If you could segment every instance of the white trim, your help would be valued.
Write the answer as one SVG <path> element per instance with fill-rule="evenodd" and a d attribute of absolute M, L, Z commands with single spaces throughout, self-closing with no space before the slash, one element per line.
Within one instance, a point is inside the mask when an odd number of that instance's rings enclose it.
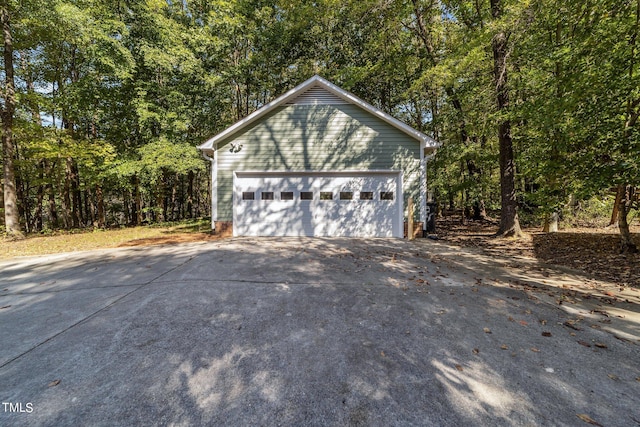
<path fill-rule="evenodd" d="M 420 183 L 419 187 L 420 193 L 420 207 L 419 205 L 420 213 L 420 219 L 422 223 L 422 227 L 423 233 L 426 229 L 427 213 L 426 211 L 427 205 L 426 206 L 427 198 L 427 190 L 426 161 L 426 157 L 424 154 L 425 145 L 421 144 L 420 151 Z"/>
<path fill-rule="evenodd" d="M 395 175 L 402 174 L 402 170 L 382 170 L 377 169 L 373 170 L 329 170 L 325 171 L 319 170 L 309 170 L 293 171 L 289 170 L 285 171 L 269 170 L 254 170 L 234 171 L 235 176 L 241 177 L 262 176 L 347 176 L 388 175 Z"/>
<path fill-rule="evenodd" d="M 399 175 L 399 179 L 397 181 L 397 187 L 396 192 L 397 196 L 398 212 L 399 217 L 397 223 L 398 229 L 394 231 L 394 235 L 398 236 L 403 239 L 404 233 L 404 202 L 403 185 L 404 175 L 401 170 L 398 175 Z"/>
<path fill-rule="evenodd" d="M 383 233 L 375 236 L 384 236 L 402 238 L 404 231 L 404 203 L 403 180 L 404 175 L 403 171 L 386 169 L 387 170 L 351 170 L 347 171 L 337 170 L 319 171 L 315 170 L 293 171 L 260 171 L 256 170 L 250 171 L 233 171 L 233 181 L 232 204 L 233 207 L 232 218 L 234 224 L 233 231 L 233 236 L 235 237 L 246 234 L 246 224 L 240 224 L 239 219 L 245 218 L 247 213 L 243 208 L 239 211 L 240 205 L 247 202 L 242 202 L 242 191 L 255 191 L 256 202 L 249 203 L 259 205 L 250 209 L 249 215 L 260 215 L 261 219 L 267 221 L 262 225 L 266 225 L 266 230 L 274 227 L 287 227 L 288 217 L 273 219 L 272 215 L 277 215 L 282 213 L 281 206 L 277 206 L 272 212 L 268 206 L 261 206 L 260 196 L 259 192 L 264 191 L 274 191 L 273 186 L 278 179 L 282 178 L 289 181 L 289 185 L 297 186 L 299 191 L 314 191 L 314 202 L 311 202 L 311 209 L 318 209 L 317 202 L 319 200 L 319 193 L 322 189 L 317 184 L 325 185 L 327 182 L 335 182 L 334 179 L 339 180 L 343 180 L 353 178 L 362 178 L 376 182 L 387 182 L 389 186 L 383 191 L 394 191 L 394 202 L 383 202 L 386 203 L 393 203 L 393 209 L 391 204 L 387 205 L 391 210 L 396 209 L 385 217 L 389 219 L 389 226 L 381 227 L 373 227 L 377 230 L 388 230 L 389 234 Z M 250 184 L 260 183 L 257 190 L 246 189 L 249 182 Z M 299 221 L 298 215 L 292 215 L 291 225 L 301 226 L 294 221 Z M 349 203 L 339 201 L 335 188 L 331 190 L 337 203 Z M 276 193 L 274 199 L 270 204 L 277 204 L 281 201 Z M 297 231 L 308 232 L 305 227 L 309 224 L 303 225 Z M 375 224 L 377 214 L 375 212 L 372 217 Z M 318 236 L 324 236 L 321 226 Z M 380 203 L 378 196 L 374 195 L 376 203 Z M 344 212 L 340 214 L 340 218 L 347 218 Z M 266 236 L 272 235 L 267 230 Z M 248 235 L 254 235 L 252 230 Z M 314 234 L 299 234 L 302 235 L 316 235 Z M 304 182 L 305 183 L 301 188 L 300 184 Z M 256 223 L 262 224 L 259 219 Z M 296 234 L 282 234 L 285 235 L 298 235 Z M 321 184 L 324 179 L 325 184 Z M 373 201 L 365 203 L 375 203 Z M 374 208 L 376 212 L 381 212 Z M 314 216 L 309 218 L 315 218 L 315 213 Z M 379 206 L 376 204 L 371 206 Z M 275 181 L 268 182 L 275 179 Z"/>
<path fill-rule="evenodd" d="M 215 223 L 218 219 L 218 184 L 217 180 L 218 172 L 218 156 L 214 151 L 214 155 L 212 165 L 212 192 L 211 196 L 212 210 L 212 215 L 211 215 L 213 227 L 215 230 Z"/>
<path fill-rule="evenodd" d="M 428 147 L 438 147 L 442 144 L 430 137 L 416 130 L 386 113 L 367 103 L 359 98 L 317 75 L 311 78 L 244 118 L 200 145 L 197 148 L 204 151 L 213 149 L 218 142 L 243 128 L 248 126 L 278 107 L 285 104 L 289 101 L 303 93 L 310 88 L 318 86 L 323 88 L 344 100 L 361 108 L 391 125 Z"/>
<path fill-rule="evenodd" d="M 235 225 L 239 223 L 237 221 L 237 216 L 236 207 L 239 200 L 237 196 L 236 191 L 237 172 L 233 170 L 232 187 L 232 225 L 232 237 L 238 237 L 237 228 Z"/>
<path fill-rule="evenodd" d="M 218 206 L 217 181 L 217 173 L 218 157 L 213 149 L 202 152 L 203 157 L 211 162 L 211 229 L 215 231 L 215 221 L 217 221 Z M 207 155 L 207 151 L 211 153 L 211 156 Z"/>

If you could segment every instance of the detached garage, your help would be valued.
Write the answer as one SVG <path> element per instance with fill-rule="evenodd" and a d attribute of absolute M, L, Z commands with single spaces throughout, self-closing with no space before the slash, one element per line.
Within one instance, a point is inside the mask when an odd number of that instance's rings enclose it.
<path fill-rule="evenodd" d="M 434 140 L 318 76 L 308 80 L 207 141 L 198 147 L 212 164 L 212 225 L 215 230 L 232 226 L 234 236 L 338 236 L 361 237 L 402 237 L 408 197 L 414 197 L 419 220 L 426 225 L 426 159 L 439 144 Z"/>

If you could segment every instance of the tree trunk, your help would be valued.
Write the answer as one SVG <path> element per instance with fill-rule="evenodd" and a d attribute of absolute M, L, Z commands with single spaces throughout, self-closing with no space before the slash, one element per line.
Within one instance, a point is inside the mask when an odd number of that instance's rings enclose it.
<path fill-rule="evenodd" d="M 5 1 L 0 12 L 3 32 L 4 50 L 3 54 L 5 75 L 4 106 L 2 113 L 3 130 L 2 131 L 3 165 L 4 186 L 3 190 L 4 202 L 4 208 L 5 230 L 9 236 L 18 238 L 23 237 L 18 210 L 14 164 L 13 123 L 15 108 L 15 91 L 13 57 L 13 45 L 9 11 Z"/>
<path fill-rule="evenodd" d="M 130 201 L 129 196 L 129 190 L 125 188 L 122 193 L 123 200 L 123 204 L 124 224 L 128 225 L 134 222 L 131 216 L 130 217 L 131 214 L 129 206 Z"/>
<path fill-rule="evenodd" d="M 72 202 L 72 216 L 73 224 L 74 228 L 79 228 L 84 224 L 82 209 L 82 200 L 80 187 L 79 182 L 79 173 L 77 163 L 73 158 L 70 158 L 71 162 L 71 174 L 70 178 L 71 180 Z"/>
<path fill-rule="evenodd" d="M 47 176 L 48 180 L 46 187 L 46 192 L 48 195 L 48 199 L 49 223 L 51 228 L 55 229 L 59 227 L 57 208 L 55 200 L 55 195 L 53 183 L 53 179 L 51 173 L 54 167 L 49 165 L 49 162 L 45 160 L 44 163 L 45 176 Z"/>
<path fill-rule="evenodd" d="M 42 231 L 43 227 L 43 214 L 44 192 L 44 161 L 40 161 L 38 165 L 38 176 L 39 182 L 37 188 L 37 196 L 34 217 L 33 227 L 34 231 Z"/>
<path fill-rule="evenodd" d="M 483 199 L 479 198 L 474 202 L 473 209 L 473 219 L 477 221 L 483 221 L 487 219 L 487 216 L 485 204 Z"/>
<path fill-rule="evenodd" d="M 106 224 L 105 208 L 104 203 L 104 198 L 102 186 L 96 183 L 95 190 L 97 217 L 97 224 L 99 228 L 105 228 Z"/>
<path fill-rule="evenodd" d="M 165 191 L 166 186 L 164 180 L 166 179 L 164 172 L 163 175 L 158 181 L 156 192 L 156 222 L 160 223 L 166 221 L 166 189 Z"/>
<path fill-rule="evenodd" d="M 63 221 L 65 229 L 69 229 L 72 227 L 71 210 L 72 203 L 71 202 L 71 181 L 70 177 L 72 173 L 70 167 L 71 158 L 67 158 L 65 161 L 65 177 L 63 187 L 62 201 Z"/>
<path fill-rule="evenodd" d="M 559 212 L 555 211 L 554 212 L 548 215 L 545 219 L 544 225 L 543 228 L 543 232 L 548 233 L 554 233 L 558 231 L 558 213 Z"/>
<path fill-rule="evenodd" d="M 27 93 L 29 95 L 28 102 L 31 111 L 32 121 L 38 130 L 38 136 L 43 138 L 44 134 L 39 106 L 36 100 L 36 94 L 31 73 L 28 66 L 28 58 L 23 52 L 20 57 Z M 43 207 L 45 191 L 45 170 L 46 162 L 43 158 L 37 165 L 38 173 L 38 182 L 36 192 L 36 201 L 35 210 L 29 229 L 40 232 L 43 228 Z"/>
<path fill-rule="evenodd" d="M 569 195 L 569 200 L 567 205 L 570 209 L 572 214 L 575 215 L 578 211 L 579 205 L 579 201 L 577 197 L 573 193 Z"/>
<path fill-rule="evenodd" d="M 188 175 L 187 196 L 186 217 L 190 219 L 193 218 L 193 199 L 194 177 L 194 171 L 189 171 Z"/>
<path fill-rule="evenodd" d="M 142 211 L 142 199 L 139 184 L 139 180 L 136 174 L 133 178 L 134 190 L 134 197 L 135 201 L 134 205 L 135 223 L 137 226 L 141 225 L 143 220 Z"/>
<path fill-rule="evenodd" d="M 180 184 L 177 174 L 167 181 L 170 186 L 171 190 L 171 194 L 168 205 L 168 209 L 170 209 L 170 216 L 165 213 L 165 218 L 170 218 L 171 221 L 175 221 L 177 216 L 179 215 L 178 200 L 178 195 L 177 188 Z"/>
<path fill-rule="evenodd" d="M 619 204 L 618 213 L 618 224 L 621 237 L 621 253 L 637 253 L 638 249 L 632 240 L 628 222 L 628 214 L 632 208 L 635 197 L 635 187 L 628 185 L 624 185 L 624 191 Z"/>
<path fill-rule="evenodd" d="M 511 236 L 518 237 L 522 235 L 517 212 L 517 202 L 515 184 L 515 164 L 511 134 L 510 119 L 501 119 L 498 128 L 501 196 L 501 212 L 499 229 L 496 235 L 506 237 Z M 492 45 L 494 64 L 494 80 L 496 91 L 497 109 L 500 114 L 506 113 L 509 107 L 507 64 L 508 34 L 501 30 L 493 36 Z M 491 9 L 492 17 L 497 21 L 502 17 L 502 7 L 501 0 L 491 0 Z"/>
<path fill-rule="evenodd" d="M 0 225 L 4 226 L 4 219 L 5 221 L 4 214 L 4 186 L 0 184 Z"/>
<path fill-rule="evenodd" d="M 448 191 L 448 199 L 449 211 L 454 211 L 455 209 L 455 201 L 454 199 L 455 195 L 451 188 L 449 186 Z"/>
<path fill-rule="evenodd" d="M 624 193 L 624 185 L 618 185 L 617 189 L 611 216 L 610 221 L 608 225 L 609 227 L 618 225 L 619 205 Z"/>
<path fill-rule="evenodd" d="M 29 182 L 25 180 L 19 172 L 19 168 L 14 167 L 16 190 L 16 196 L 18 203 L 18 216 L 24 220 L 24 227 L 23 231 L 27 233 L 31 232 L 30 227 L 31 221 L 29 197 Z M 17 153 L 15 160 L 19 160 L 19 153 Z M 23 177 L 28 179 L 28 176 Z"/>

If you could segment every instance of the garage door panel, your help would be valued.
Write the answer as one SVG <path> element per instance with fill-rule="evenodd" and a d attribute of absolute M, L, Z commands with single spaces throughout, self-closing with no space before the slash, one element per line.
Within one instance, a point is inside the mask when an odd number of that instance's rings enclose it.
<path fill-rule="evenodd" d="M 247 175 L 238 174 L 234 179 L 234 235 L 243 236 L 324 236 L 397 237 L 401 219 L 399 194 L 395 194 L 398 188 L 399 173 L 393 173 L 366 176 L 276 176 L 272 175 L 262 176 L 256 173 Z M 394 196 L 393 200 L 380 200 L 380 192 L 393 192 Z M 373 200 L 361 200 L 359 194 L 364 191 L 373 193 Z M 340 200 L 340 191 L 353 193 L 351 200 Z M 313 192 L 313 200 L 301 200 L 301 192 Z M 328 192 L 332 194 L 332 200 L 320 200 L 320 192 Z M 242 200 L 243 192 L 253 192 L 254 200 Z M 262 192 L 273 192 L 273 200 L 262 200 Z M 293 192 L 293 200 L 282 200 L 282 192 Z"/>
<path fill-rule="evenodd" d="M 292 202 L 268 201 L 259 200 L 254 203 L 239 203 L 234 212 L 234 234 L 248 236 L 283 236 L 287 235 L 300 236 L 309 236 L 313 235 L 313 228 L 311 218 L 304 211 L 304 207 Z"/>

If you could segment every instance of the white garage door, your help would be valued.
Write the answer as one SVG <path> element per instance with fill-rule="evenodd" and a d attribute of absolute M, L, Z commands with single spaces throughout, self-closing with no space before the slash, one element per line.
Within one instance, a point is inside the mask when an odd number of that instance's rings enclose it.
<path fill-rule="evenodd" d="M 402 196 L 402 174 L 397 171 L 370 171 L 366 172 L 310 172 L 306 173 L 234 172 L 233 231 L 235 236 L 339 236 L 362 237 L 403 237 Z"/>

